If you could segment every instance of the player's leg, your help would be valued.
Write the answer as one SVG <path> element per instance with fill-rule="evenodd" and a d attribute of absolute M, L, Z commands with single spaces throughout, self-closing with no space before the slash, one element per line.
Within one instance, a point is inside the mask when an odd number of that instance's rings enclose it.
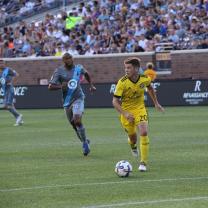
<path fill-rule="evenodd" d="M 128 142 L 130 146 L 132 154 L 134 157 L 138 158 L 139 154 L 137 146 L 137 134 L 136 133 L 128 135 Z"/>
<path fill-rule="evenodd" d="M 90 153 L 90 149 L 89 144 L 90 142 L 88 138 L 87 140 L 85 128 L 82 122 L 82 116 L 84 112 L 84 99 L 79 99 L 74 102 L 72 107 L 73 115 L 74 124 L 75 124 L 77 131 L 82 141 L 83 154 L 86 156 Z"/>
<path fill-rule="evenodd" d="M 14 105 L 8 105 L 7 108 L 14 116 L 16 119 L 16 124 L 15 122 L 14 126 L 19 126 L 23 124 L 24 123 L 22 114 L 19 114 L 16 109 Z"/>
<path fill-rule="evenodd" d="M 135 121 L 139 131 L 140 135 L 140 159 L 139 170 L 142 171 L 146 171 L 147 169 L 147 163 L 149 152 L 149 146 L 148 129 L 148 119 L 147 112 L 145 108 L 145 107 L 141 108 L 137 111 L 137 112 Z"/>
<path fill-rule="evenodd" d="M 4 101 L 5 108 L 15 117 L 16 121 L 15 126 L 17 126 L 23 124 L 23 122 L 22 115 L 18 113 L 13 103 L 14 96 L 14 92 L 13 89 L 9 89 L 11 90 L 7 90 L 5 94 Z"/>
<path fill-rule="evenodd" d="M 128 143 L 130 146 L 132 154 L 134 157 L 138 158 L 137 140 L 136 126 L 135 125 L 128 122 L 125 118 L 126 117 L 121 116 L 121 123 L 123 127 L 128 135 Z"/>
<path fill-rule="evenodd" d="M 66 108 L 64 109 L 68 120 L 72 126 L 76 133 L 78 138 L 79 138 L 82 143 L 82 138 L 80 136 L 78 132 L 75 124 L 73 118 L 72 105 L 70 108 Z"/>
<path fill-rule="evenodd" d="M 90 141 L 88 138 L 87 140 L 85 128 L 82 122 L 82 115 L 78 114 L 76 114 L 73 116 L 75 125 L 80 138 L 81 138 L 83 151 L 83 153 L 86 157 L 89 153 L 90 151 L 90 147 L 89 145 Z"/>
<path fill-rule="evenodd" d="M 140 124 L 138 126 L 140 133 L 140 153 L 141 155 L 139 169 L 141 171 L 146 171 L 147 169 L 147 164 L 149 152 L 149 145 L 148 128 L 148 122 L 142 121 L 144 122 L 140 122 Z"/>
<path fill-rule="evenodd" d="M 78 133 L 80 137 L 82 142 L 86 141 L 86 137 L 85 128 L 82 122 L 82 117 L 84 110 L 84 100 L 79 99 L 74 102 L 72 106 L 73 118 L 74 126 L 75 124 Z"/>

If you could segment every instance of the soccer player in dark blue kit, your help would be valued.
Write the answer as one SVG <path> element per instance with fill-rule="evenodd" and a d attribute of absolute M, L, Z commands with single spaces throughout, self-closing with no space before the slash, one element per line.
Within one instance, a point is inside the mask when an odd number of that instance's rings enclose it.
<path fill-rule="evenodd" d="M 22 115 L 18 113 L 16 109 L 15 108 L 13 101 L 14 97 L 14 90 L 13 81 L 15 77 L 19 76 L 17 72 L 8 67 L 6 67 L 5 62 L 2 60 L 0 60 L 0 86 L 2 90 L 3 94 L 3 100 L 4 108 L 11 112 L 14 117 L 15 117 L 16 121 L 17 122 L 13 125 L 16 126 L 18 126 L 23 124 L 23 122 Z"/>
<path fill-rule="evenodd" d="M 90 85 L 90 91 L 95 91 L 96 89 L 92 82 L 91 78 L 87 70 L 81 65 L 76 65 L 74 64 L 72 55 L 68 53 L 65 53 L 62 58 L 64 65 L 57 68 L 54 72 L 52 76 L 48 86 L 49 90 L 57 90 L 61 89 L 63 97 L 63 106 L 68 120 L 72 126 L 81 142 L 82 142 L 82 147 L 84 156 L 88 155 L 90 151 L 89 143 L 89 139 L 87 139 L 84 126 L 82 122 L 82 117 L 84 110 L 84 99 L 85 97 L 80 84 L 80 80 L 83 75 Z"/>

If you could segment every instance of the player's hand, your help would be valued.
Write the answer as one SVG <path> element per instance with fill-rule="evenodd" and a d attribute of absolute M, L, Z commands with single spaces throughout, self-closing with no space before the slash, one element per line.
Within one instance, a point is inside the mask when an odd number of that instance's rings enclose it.
<path fill-rule="evenodd" d="M 90 89 L 89 87 L 90 92 L 92 92 L 96 91 L 96 87 L 94 85 L 90 85 Z"/>
<path fill-rule="evenodd" d="M 163 112 L 165 111 L 163 107 L 162 107 L 159 103 L 155 105 L 155 107 L 158 111 Z"/>
<path fill-rule="evenodd" d="M 127 112 L 126 112 L 123 114 L 126 119 L 131 123 L 134 123 L 135 118 L 134 117 L 131 113 Z"/>
<path fill-rule="evenodd" d="M 68 88 L 68 82 L 63 82 L 61 86 L 62 88 L 62 90 L 66 91 Z"/>

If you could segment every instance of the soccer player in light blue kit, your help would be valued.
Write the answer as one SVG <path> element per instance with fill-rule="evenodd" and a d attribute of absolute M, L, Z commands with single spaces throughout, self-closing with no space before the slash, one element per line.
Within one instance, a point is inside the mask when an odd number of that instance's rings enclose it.
<path fill-rule="evenodd" d="M 3 95 L 4 101 L 3 99 L 4 108 L 8 110 L 8 111 L 12 113 L 16 120 L 16 122 L 14 125 L 14 126 L 18 126 L 23 124 L 23 122 L 22 115 L 18 113 L 16 109 L 15 108 L 13 101 L 14 97 L 14 92 L 13 79 L 18 76 L 19 76 L 17 72 L 8 67 L 5 66 L 5 62 L 2 60 L 0 60 L 0 86 L 3 93 Z"/>
<path fill-rule="evenodd" d="M 72 126 L 81 142 L 82 142 L 82 147 L 84 156 L 88 155 L 90 151 L 89 143 L 89 139 L 87 139 L 84 126 L 82 122 L 82 115 L 84 111 L 84 99 L 85 97 L 80 84 L 80 80 L 84 74 L 85 79 L 89 82 L 90 86 L 90 91 L 95 91 L 96 89 L 92 82 L 91 78 L 87 70 L 81 65 L 76 65 L 74 64 L 72 55 L 68 53 L 65 53 L 62 58 L 64 65 L 65 66 L 61 66 L 55 70 L 52 76 L 48 86 L 49 90 L 57 90 L 61 89 L 63 97 L 63 106 L 68 120 Z"/>

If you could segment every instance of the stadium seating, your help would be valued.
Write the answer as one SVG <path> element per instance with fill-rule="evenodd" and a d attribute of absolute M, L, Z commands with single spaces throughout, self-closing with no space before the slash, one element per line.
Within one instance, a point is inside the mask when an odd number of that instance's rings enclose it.
<path fill-rule="evenodd" d="M 24 1 L 9 1 L 5 0 L 1 2 L 0 20 L 2 24 L 7 24 L 1 33 L 0 38 L 2 42 L 0 45 L 0 52 L 2 57 L 43 56 L 60 56 L 67 51 L 75 55 L 84 55 L 114 53 L 121 53 L 154 51 L 156 44 L 170 42 L 173 44 L 173 50 L 190 49 L 201 49 L 208 48 L 208 1 L 182 0 L 175 1 L 171 0 L 167 1 L 163 0 L 126 0 L 118 1 L 114 0 L 86 1 L 77 1 L 76 6 L 65 11 L 60 9 L 58 14 L 47 13 L 42 20 L 30 22 L 22 21 L 22 17 L 34 14 L 38 11 L 58 6 L 64 2 L 50 0 L 40 1 L 36 0 Z M 9 23 L 15 20 L 20 20 L 16 26 L 9 26 Z M 67 5 L 75 1 L 66 1 Z M 16 11 L 16 16 L 13 15 Z"/>

